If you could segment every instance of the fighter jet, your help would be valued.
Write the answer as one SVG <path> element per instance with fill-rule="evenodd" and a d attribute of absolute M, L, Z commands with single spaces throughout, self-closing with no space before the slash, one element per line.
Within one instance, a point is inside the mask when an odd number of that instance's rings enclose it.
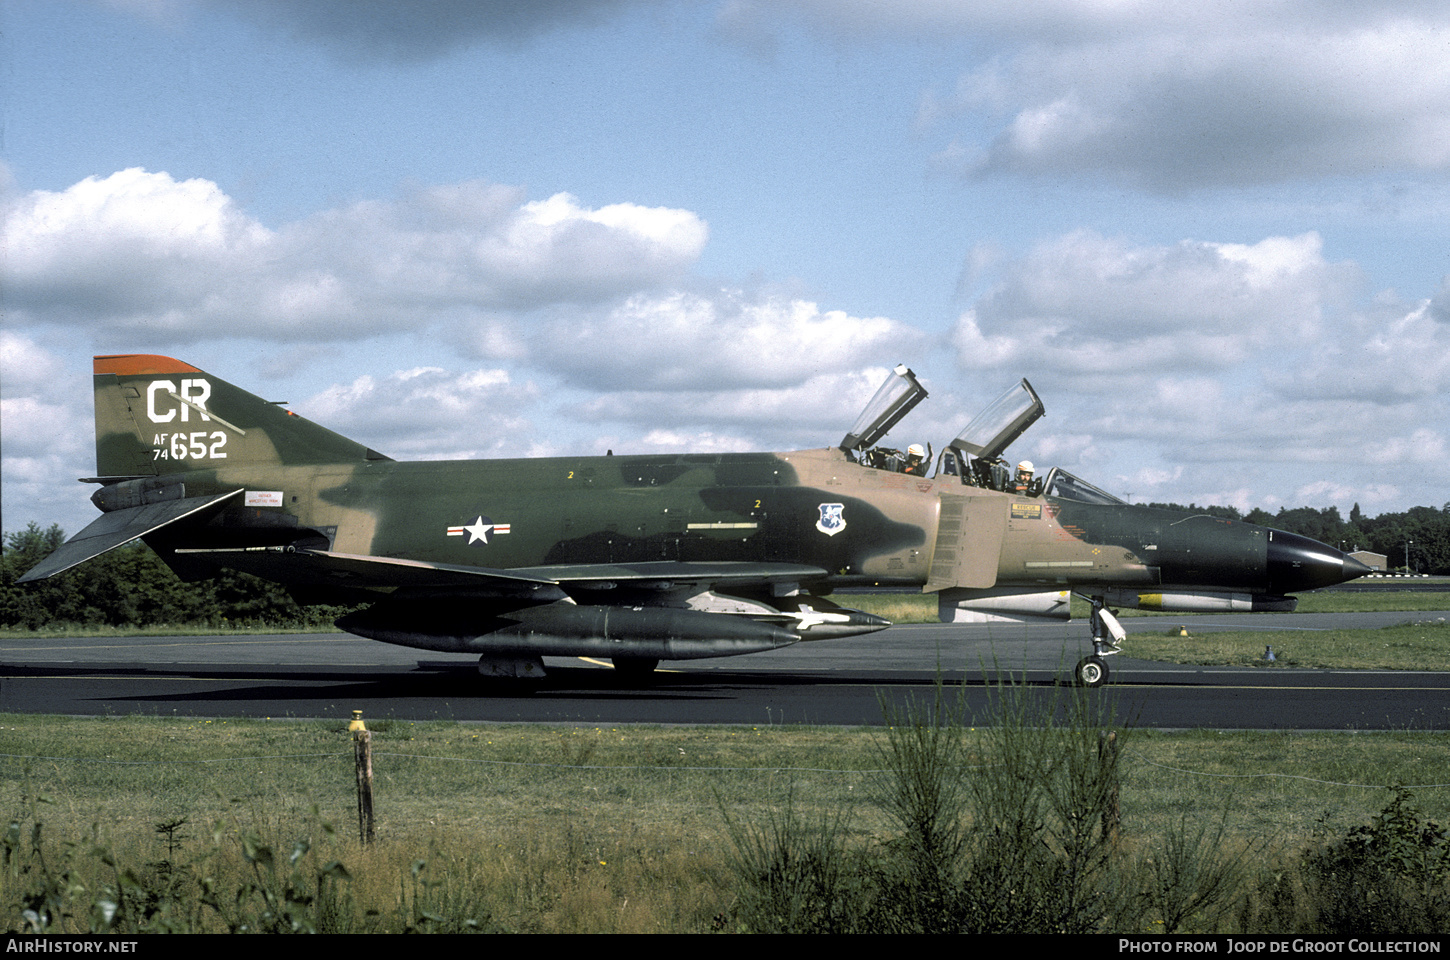
<path fill-rule="evenodd" d="M 478 655 L 485 676 L 542 677 L 544 656 L 605 657 L 623 674 L 646 675 L 665 660 L 727 656 L 880 631 L 889 621 L 827 599 L 837 589 L 861 586 L 935 594 L 941 620 L 1069 618 L 1069 593 L 1089 598 L 1092 652 L 1073 671 L 1079 684 L 1100 686 L 1125 636 L 1110 607 L 1135 607 L 1174 611 L 1293 610 L 1295 593 L 1359 578 L 1368 568 L 1330 546 L 1294 534 L 1210 516 L 1133 506 L 1064 471 L 1010 470 L 1001 455 L 1045 410 L 1025 378 L 977 417 L 934 458 L 917 444 L 903 452 L 877 445 L 928 393 L 908 367 L 897 366 L 841 442 L 833 447 L 779 453 L 695 454 L 407 462 L 392 459 L 179 360 L 153 355 L 113 355 L 94 358 L 97 471 L 93 501 L 104 514 L 19 579 L 49 578 L 139 536 L 185 581 L 199 580 L 228 567 L 285 585 L 300 602 L 364 604 L 337 624 L 361 636 L 420 649 Z"/>

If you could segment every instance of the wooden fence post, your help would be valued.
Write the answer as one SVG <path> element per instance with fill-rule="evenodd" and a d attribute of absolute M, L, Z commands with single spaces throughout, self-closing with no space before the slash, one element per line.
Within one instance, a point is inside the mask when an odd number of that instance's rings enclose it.
<path fill-rule="evenodd" d="M 364 845 L 370 845 L 375 839 L 375 826 L 373 804 L 373 779 L 371 763 L 370 734 L 362 719 L 362 711 L 355 709 L 349 727 L 354 743 L 357 795 L 358 822 L 360 842 Z"/>

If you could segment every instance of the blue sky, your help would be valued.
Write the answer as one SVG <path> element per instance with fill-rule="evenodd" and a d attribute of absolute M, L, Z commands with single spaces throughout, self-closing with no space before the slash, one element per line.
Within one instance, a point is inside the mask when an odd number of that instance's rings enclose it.
<path fill-rule="evenodd" d="M 3 526 L 56 521 L 75 531 L 93 512 L 75 478 L 93 474 L 88 358 L 106 352 L 173 354 L 395 456 L 412 458 L 795 448 L 836 443 L 890 365 L 906 361 L 933 393 L 891 441 L 945 443 L 985 403 L 1024 375 L 1039 389 L 1049 414 L 1011 453 L 1066 467 L 1133 500 L 1396 510 L 1450 500 L 1450 243 L 1450 14 L 1429 2 L 1023 3 L 837 0 L 551 3 L 175 0 L 11 0 L 1 7 L 5 250 L 0 360 Z"/>

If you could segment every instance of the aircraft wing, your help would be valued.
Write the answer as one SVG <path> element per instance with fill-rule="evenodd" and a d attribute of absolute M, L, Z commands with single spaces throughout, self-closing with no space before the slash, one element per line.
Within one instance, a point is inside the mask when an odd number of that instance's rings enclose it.
<path fill-rule="evenodd" d="M 239 489 L 225 494 L 178 499 L 120 509 L 102 515 L 15 581 L 26 582 L 48 578 L 131 541 L 211 510 L 219 510 L 224 502 L 241 494 Z"/>
<path fill-rule="evenodd" d="M 462 565 L 435 563 L 405 559 L 350 554 L 320 550 L 300 550 L 301 555 L 318 558 L 328 574 L 349 585 L 362 587 L 495 588 L 510 590 L 527 590 L 556 585 L 556 581 L 533 573 Z"/>
<path fill-rule="evenodd" d="M 828 601 L 771 596 L 770 585 L 787 586 L 828 575 L 824 568 L 787 563 L 662 561 L 542 566 L 496 570 L 333 555 L 313 557 L 327 562 L 330 575 L 349 570 L 388 578 L 399 590 L 337 621 L 342 628 L 362 636 L 421 649 L 477 654 L 498 660 L 552 656 L 593 656 L 653 663 L 659 660 L 722 656 L 776 648 L 807 639 L 870 632 L 888 625 L 885 619 L 836 607 Z M 537 673 L 502 673 L 513 677 Z M 726 586 L 724 596 L 712 591 Z"/>

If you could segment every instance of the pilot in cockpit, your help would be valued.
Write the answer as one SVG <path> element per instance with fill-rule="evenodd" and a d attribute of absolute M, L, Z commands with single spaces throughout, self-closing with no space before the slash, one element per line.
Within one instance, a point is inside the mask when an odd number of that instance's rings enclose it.
<path fill-rule="evenodd" d="M 1034 479 L 1035 468 L 1032 462 L 1024 460 L 1017 464 L 1015 477 L 1008 491 L 1021 495 L 1035 495 L 1038 491 Z"/>
<path fill-rule="evenodd" d="M 908 447 L 905 463 L 902 472 L 910 475 L 925 476 L 926 470 L 926 450 L 924 446 L 918 443 L 913 443 Z"/>

